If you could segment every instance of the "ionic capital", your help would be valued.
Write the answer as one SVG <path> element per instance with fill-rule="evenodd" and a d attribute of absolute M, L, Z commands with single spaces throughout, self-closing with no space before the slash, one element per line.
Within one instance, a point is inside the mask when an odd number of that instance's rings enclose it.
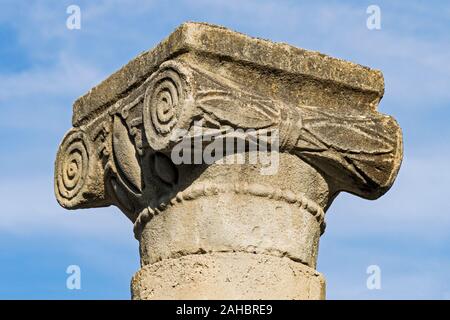
<path fill-rule="evenodd" d="M 185 23 L 153 49 L 140 55 L 75 102 L 73 116 L 73 127 L 64 138 L 58 152 L 55 169 L 55 192 L 60 205 L 69 209 L 115 205 L 120 208 L 133 223 L 136 237 L 139 241 L 142 267 L 132 281 L 133 297 L 142 299 L 163 298 L 324 298 L 324 279 L 315 271 L 320 235 L 325 231 L 325 212 L 339 192 L 345 191 L 372 200 L 384 194 L 394 182 L 402 160 L 402 137 L 400 128 L 394 119 L 376 111 L 384 92 L 384 84 L 381 72 L 327 56 L 286 45 L 253 38 L 221 27 L 198 23 Z M 176 288 L 159 279 L 168 272 L 180 283 Z M 264 275 L 276 275 L 278 269 L 287 274 L 278 274 L 280 282 L 264 279 Z M 260 286 L 245 281 L 259 276 L 262 280 Z M 258 273 L 249 277 L 242 272 L 248 267 Z M 283 282 L 292 284 L 283 291 Z M 216 281 L 218 290 L 212 290 Z M 253 288 L 250 292 L 243 284 Z"/>

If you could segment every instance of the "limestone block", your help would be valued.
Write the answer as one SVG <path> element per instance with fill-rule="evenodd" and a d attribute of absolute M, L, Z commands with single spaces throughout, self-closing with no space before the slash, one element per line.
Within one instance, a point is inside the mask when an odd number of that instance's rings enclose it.
<path fill-rule="evenodd" d="M 135 274 L 132 280 L 132 287 L 133 299 L 150 299 L 155 300 L 180 299 L 184 300 L 193 299 L 240 300 L 268 299 L 287 300 L 316 300 L 325 298 L 325 281 L 322 275 L 313 269 L 293 261 L 288 258 L 277 258 L 270 255 L 235 253 L 213 253 L 215 254 L 188 255 L 175 259 L 166 259 L 144 267 Z"/>

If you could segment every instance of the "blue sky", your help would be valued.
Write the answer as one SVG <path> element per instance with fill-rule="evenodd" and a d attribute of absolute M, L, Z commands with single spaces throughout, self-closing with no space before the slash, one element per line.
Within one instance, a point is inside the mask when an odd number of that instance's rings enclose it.
<path fill-rule="evenodd" d="M 327 231 L 321 239 L 318 268 L 327 278 L 327 294 L 329 299 L 450 299 L 450 205 L 448 200 L 450 119 L 450 4 L 445 1 L 272 1 L 266 0 L 130 1 L 33 1 L 1 0 L 0 9 L 0 191 L 0 298 L 130 299 L 129 280 L 139 267 L 138 243 L 133 237 L 131 223 L 115 208 L 67 211 L 58 206 L 53 194 L 53 164 L 59 142 L 71 125 L 71 106 L 74 100 L 142 51 L 152 48 L 181 23 L 188 20 L 216 23 L 250 35 L 288 43 L 300 47 L 321 52 L 382 70 L 385 76 L 386 88 L 379 110 L 395 117 L 403 128 L 405 156 L 398 178 L 390 192 L 376 202 L 341 193 L 327 213 Z M 81 266 L 81 290 L 66 290 L 66 267 L 73 264 Z M 81 7 L 81 30 L 66 29 L 66 7 L 75 3 Z M 381 7 L 381 30 L 368 30 L 366 9 L 371 3 Z M 368 290 L 366 268 L 374 263 L 381 268 L 381 290 Z"/>

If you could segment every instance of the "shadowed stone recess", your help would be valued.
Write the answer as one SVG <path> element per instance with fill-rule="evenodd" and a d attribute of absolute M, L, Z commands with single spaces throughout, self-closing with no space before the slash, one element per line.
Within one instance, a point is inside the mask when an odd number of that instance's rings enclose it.
<path fill-rule="evenodd" d="M 377 108 L 384 92 L 384 80 L 380 71 L 288 45 L 250 37 L 219 26 L 189 22 L 182 25 L 153 49 L 141 54 L 76 101 L 73 107 L 73 126 L 62 140 L 55 163 L 55 196 L 62 207 L 69 209 L 116 206 L 133 222 L 135 238 L 140 242 L 141 269 L 132 277 L 132 299 L 325 299 L 325 280 L 316 270 L 319 240 L 325 229 L 325 212 L 342 190 L 367 199 L 376 199 L 388 191 L 397 176 L 403 154 L 401 129 L 393 118 L 378 112 Z M 277 140 L 270 140 L 270 149 L 246 147 L 213 159 L 192 164 L 178 161 L 174 157 L 187 138 L 189 152 L 204 154 L 211 149 L 213 142 L 232 136 L 249 144 L 252 136 L 237 135 L 240 130 L 260 135 L 270 132 Z M 214 131 L 214 139 L 196 145 L 195 138 L 210 139 Z M 250 159 L 270 159 L 269 163 Z"/>

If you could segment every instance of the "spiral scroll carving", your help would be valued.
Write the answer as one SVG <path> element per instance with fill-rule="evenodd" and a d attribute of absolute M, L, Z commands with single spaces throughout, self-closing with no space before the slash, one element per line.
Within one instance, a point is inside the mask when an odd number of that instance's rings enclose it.
<path fill-rule="evenodd" d="M 179 121 L 189 90 L 185 79 L 186 73 L 182 71 L 180 66 L 175 63 L 166 63 L 161 66 L 160 70 L 154 74 L 146 91 L 144 101 L 143 116 L 146 133 L 146 137 L 151 146 L 156 150 L 161 150 L 168 146 L 171 137 L 171 133 Z"/>
<path fill-rule="evenodd" d="M 61 205 L 65 207 L 72 207 L 78 202 L 76 198 L 80 193 L 85 183 L 88 171 L 89 163 L 89 154 L 87 144 L 84 132 L 77 130 L 67 134 L 62 143 L 58 153 L 58 159 L 56 163 L 57 166 L 55 172 L 56 174 L 55 179 L 57 190 L 57 198 Z"/>

